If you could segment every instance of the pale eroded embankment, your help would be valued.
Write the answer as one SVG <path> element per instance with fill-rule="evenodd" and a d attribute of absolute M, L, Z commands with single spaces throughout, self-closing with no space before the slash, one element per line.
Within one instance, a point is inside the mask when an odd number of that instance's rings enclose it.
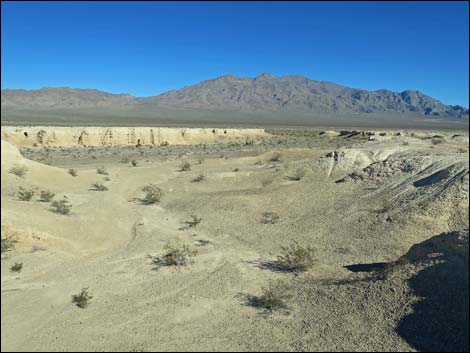
<path fill-rule="evenodd" d="M 51 146 L 95 146 L 118 145 L 154 145 L 177 144 L 193 144 L 218 142 L 226 140 L 247 139 L 267 135 L 263 129 L 231 129 L 209 128 L 179 128 L 157 127 L 75 127 L 29 126 L 1 126 L 1 138 L 20 147 Z"/>

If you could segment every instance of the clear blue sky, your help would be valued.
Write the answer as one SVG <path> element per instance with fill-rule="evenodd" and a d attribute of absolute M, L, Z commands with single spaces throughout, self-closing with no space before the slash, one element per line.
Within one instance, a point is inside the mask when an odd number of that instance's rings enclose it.
<path fill-rule="evenodd" d="M 333 81 L 347 86 L 374 90 L 384 88 L 399 91 L 410 89 L 420 90 L 447 103 L 468 106 L 469 67 L 469 6 L 467 2 L 311 2 L 153 2 L 38 2 L 2 2 L 1 66 L 2 88 L 22 88 L 33 89 L 49 86 L 67 86 L 81 88 L 95 88 L 115 93 L 129 93 L 139 96 L 153 95 L 226 74 L 251 77 L 267 71 L 276 75 L 300 74 L 316 80 Z"/>

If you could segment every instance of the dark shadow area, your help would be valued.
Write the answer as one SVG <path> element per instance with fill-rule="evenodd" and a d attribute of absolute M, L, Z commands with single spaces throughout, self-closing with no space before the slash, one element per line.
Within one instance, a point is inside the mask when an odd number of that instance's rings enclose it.
<path fill-rule="evenodd" d="M 378 263 L 362 264 L 357 264 L 344 266 L 344 268 L 348 269 L 348 270 L 356 273 L 357 272 L 371 272 L 382 271 L 386 269 L 388 263 L 384 262 L 376 262 Z"/>
<path fill-rule="evenodd" d="M 277 261 L 270 261 L 255 260 L 251 261 L 245 261 L 245 262 L 258 268 L 264 270 L 268 270 L 273 272 L 282 273 L 292 273 L 292 270 Z"/>
<path fill-rule="evenodd" d="M 413 313 L 403 318 L 398 324 L 396 329 L 398 334 L 412 346 L 419 351 L 450 352 L 469 352 L 469 262 L 468 229 L 464 231 L 458 231 L 441 234 L 421 243 L 414 245 L 405 256 L 410 262 L 423 265 L 421 270 L 407 281 L 414 294 L 423 298 L 413 305 Z"/>
<path fill-rule="evenodd" d="M 450 176 L 450 172 L 447 168 L 442 170 L 438 171 L 427 177 L 426 177 L 414 182 L 413 184 L 415 187 L 419 187 L 432 185 L 437 183 L 443 180 L 448 178 Z"/>

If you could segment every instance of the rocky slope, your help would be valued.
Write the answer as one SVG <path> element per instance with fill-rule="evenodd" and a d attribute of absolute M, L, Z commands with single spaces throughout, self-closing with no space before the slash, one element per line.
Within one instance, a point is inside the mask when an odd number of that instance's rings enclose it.
<path fill-rule="evenodd" d="M 6 110 L 36 109 L 43 110 L 105 108 L 114 109 L 132 109 L 133 115 L 145 112 L 163 113 L 171 117 L 171 112 L 183 110 L 217 112 L 233 112 L 245 114 L 262 113 L 271 113 L 308 114 L 313 113 L 346 115 L 389 112 L 405 114 L 410 113 L 436 117 L 468 118 L 469 110 L 463 107 L 446 105 L 437 100 L 418 91 L 407 90 L 400 93 L 386 90 L 370 91 L 346 87 L 333 83 L 312 80 L 302 76 L 283 76 L 279 77 L 269 74 L 263 74 L 254 78 L 244 78 L 228 75 L 177 90 L 172 91 L 153 97 L 139 98 L 128 95 L 116 95 L 96 90 L 63 88 L 46 88 L 38 90 L 2 90 L 1 95 L 2 112 Z"/>

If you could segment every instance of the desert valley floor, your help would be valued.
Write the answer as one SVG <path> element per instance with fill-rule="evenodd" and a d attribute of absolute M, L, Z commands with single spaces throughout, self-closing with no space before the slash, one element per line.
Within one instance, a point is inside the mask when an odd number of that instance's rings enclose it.
<path fill-rule="evenodd" d="M 1 288 L 1 351 L 189 351 L 252 350 L 321 351 L 464 351 L 469 349 L 468 226 L 469 178 L 468 131 L 366 130 L 333 131 L 284 129 L 221 132 L 215 139 L 210 128 L 201 132 L 173 129 L 175 141 L 135 141 L 116 143 L 104 138 L 79 143 L 78 138 L 48 140 L 29 128 L 2 126 L 1 157 L 1 219 L 2 245 Z M 284 247 L 296 245 L 315 248 L 315 264 L 303 273 L 291 273 L 277 263 Z M 186 266 L 158 266 L 155 260 L 168 245 L 197 251 Z M 267 287 L 284 299 L 286 307 L 272 312 L 262 305 L 261 297 Z M 71 206 L 69 215 L 55 212 L 50 203 L 39 199 L 42 190 L 54 193 L 54 200 L 65 200 Z M 151 183 L 161 188 L 162 198 L 155 204 L 145 204 L 143 187 Z M 87 307 L 79 308 L 71 299 L 85 287 L 92 297 Z M 28 202 L 21 196 L 30 189 L 35 193 Z M 42 128 L 50 137 L 55 127 Z M 22 264 L 21 271 L 13 272 L 14 264 Z"/>

